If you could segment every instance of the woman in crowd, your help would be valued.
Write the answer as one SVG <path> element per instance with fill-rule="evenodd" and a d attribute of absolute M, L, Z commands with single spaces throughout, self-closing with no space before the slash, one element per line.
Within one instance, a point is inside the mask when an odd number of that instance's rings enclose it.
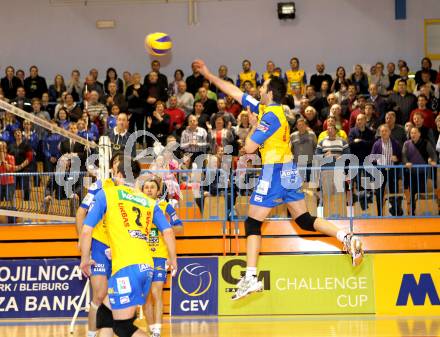
<path fill-rule="evenodd" d="M 54 79 L 54 84 L 50 85 L 48 90 L 49 92 L 49 98 L 51 102 L 58 102 L 62 94 L 63 93 L 67 90 L 63 76 L 59 74 L 57 74 Z"/>
<path fill-rule="evenodd" d="M 351 76 L 351 82 L 356 86 L 357 92 L 358 94 L 367 95 L 369 94 L 368 89 L 369 85 L 368 76 L 363 70 L 363 68 L 361 65 L 357 64 L 355 67 L 353 74 Z"/>
<path fill-rule="evenodd" d="M 124 90 L 124 85 L 123 81 L 119 78 L 118 77 L 116 70 L 111 67 L 107 69 L 106 74 L 106 78 L 104 82 L 104 89 L 106 94 L 109 94 L 108 85 L 110 83 L 116 83 L 117 87 L 117 93 L 123 94 Z"/>
<path fill-rule="evenodd" d="M 351 82 L 346 78 L 346 72 L 344 67 L 340 66 L 339 66 L 336 71 L 336 75 L 335 79 L 332 84 L 331 89 L 332 92 L 338 92 L 340 89 L 342 84 L 349 83 Z"/>
<path fill-rule="evenodd" d="M 237 138 L 243 142 L 243 144 L 248 135 L 251 128 L 250 124 L 249 123 L 249 112 L 246 110 L 244 110 L 239 114 L 237 122 L 237 126 L 234 127 L 234 132 Z"/>
<path fill-rule="evenodd" d="M 225 148 L 227 146 L 233 146 L 235 138 L 230 125 L 226 126 L 225 120 L 223 116 L 219 116 L 215 118 L 215 129 L 208 123 L 208 135 L 210 135 L 211 145 L 211 153 L 217 153 L 217 147 Z"/>
<path fill-rule="evenodd" d="M 178 92 L 178 84 L 179 82 L 184 80 L 184 74 L 182 70 L 181 69 L 177 69 L 174 73 L 174 79 L 170 84 L 169 82 L 168 90 L 168 94 L 170 97 L 176 95 Z"/>

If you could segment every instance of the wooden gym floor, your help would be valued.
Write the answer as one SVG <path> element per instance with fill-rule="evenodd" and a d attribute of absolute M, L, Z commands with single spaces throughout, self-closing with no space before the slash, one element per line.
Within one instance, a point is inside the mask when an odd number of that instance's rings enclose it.
<path fill-rule="evenodd" d="M 218 317 L 176 318 L 165 318 L 162 336 L 167 337 L 258 337 L 294 337 L 298 336 L 305 337 L 368 337 L 372 336 L 383 337 L 428 337 L 440 336 L 440 317 L 407 317 L 363 315 L 339 316 L 316 316 L 274 316 Z M 81 337 L 86 336 L 86 327 L 84 318 L 80 320 L 73 335 L 68 334 L 69 320 L 53 320 L 48 321 L 42 320 L 0 320 L 0 337 Z M 145 323 L 138 320 L 136 324 L 145 329 Z"/>

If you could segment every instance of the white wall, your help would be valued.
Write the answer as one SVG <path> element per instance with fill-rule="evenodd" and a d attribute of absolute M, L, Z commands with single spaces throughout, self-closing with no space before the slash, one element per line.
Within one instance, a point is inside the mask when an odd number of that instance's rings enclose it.
<path fill-rule="evenodd" d="M 327 64 L 327 69 L 333 73 L 337 65 L 345 65 L 350 72 L 354 63 L 371 64 L 378 60 L 395 62 L 399 58 L 405 58 L 412 68 L 418 67 L 423 54 L 423 18 L 440 17 L 440 0 L 407 0 L 407 20 L 399 21 L 394 20 L 394 0 L 296 0 L 297 17 L 294 21 L 282 22 L 277 19 L 275 0 L 247 0 L 203 2 L 198 5 L 199 25 L 188 26 L 187 7 L 186 3 L 112 5 L 100 6 L 54 6 L 49 4 L 49 0 L 2 0 L 0 15 L 0 29 L 2 33 L 0 53 L 0 73 L 9 64 L 27 69 L 32 64 L 38 64 L 41 73 L 51 82 L 55 73 L 60 72 L 68 77 L 72 68 L 79 68 L 83 75 L 92 67 L 98 67 L 102 77 L 107 66 L 115 66 L 120 73 L 124 70 L 146 72 L 149 67 L 150 58 L 143 49 L 143 38 L 148 32 L 161 31 L 169 33 L 175 42 L 171 56 L 163 60 L 163 71 L 170 76 L 176 68 L 180 67 L 189 75 L 191 61 L 197 57 L 205 58 L 208 64 L 215 68 L 222 63 L 229 65 L 231 74 L 237 74 L 243 58 L 251 59 L 256 69 L 261 73 L 267 59 L 272 59 L 285 70 L 291 56 L 299 57 L 304 68 L 310 73 L 314 70 L 314 65 L 322 60 Z M 94 27 L 97 19 L 114 19 L 118 23 L 115 29 L 99 30 Z"/>

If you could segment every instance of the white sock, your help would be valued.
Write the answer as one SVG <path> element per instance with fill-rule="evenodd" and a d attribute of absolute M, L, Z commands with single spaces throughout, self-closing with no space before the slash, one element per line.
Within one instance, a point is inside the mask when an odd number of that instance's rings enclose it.
<path fill-rule="evenodd" d="M 347 234 L 347 232 L 343 230 L 339 230 L 336 235 L 337 240 L 341 242 L 343 242 L 344 239 Z"/>
<path fill-rule="evenodd" d="M 256 277 L 257 273 L 257 268 L 255 267 L 247 267 L 246 270 L 246 278 L 249 278 L 253 276 Z"/>
<path fill-rule="evenodd" d="M 156 324 L 155 324 L 153 329 L 154 331 L 155 332 L 160 334 L 161 332 L 161 328 L 162 324 L 158 323 Z"/>
<path fill-rule="evenodd" d="M 149 325 L 149 329 L 151 333 L 153 333 L 155 326 L 155 324 L 151 324 L 153 325 Z"/>
<path fill-rule="evenodd" d="M 97 335 L 97 331 L 88 331 L 87 333 L 87 337 L 96 337 Z"/>

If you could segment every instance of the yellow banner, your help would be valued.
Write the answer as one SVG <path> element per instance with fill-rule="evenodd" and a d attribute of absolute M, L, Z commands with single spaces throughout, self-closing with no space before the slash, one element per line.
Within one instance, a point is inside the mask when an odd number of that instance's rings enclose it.
<path fill-rule="evenodd" d="M 376 314 L 421 315 L 440 315 L 440 253 L 423 253 L 409 254 L 379 254 L 374 256 L 375 294 L 376 292 Z"/>

